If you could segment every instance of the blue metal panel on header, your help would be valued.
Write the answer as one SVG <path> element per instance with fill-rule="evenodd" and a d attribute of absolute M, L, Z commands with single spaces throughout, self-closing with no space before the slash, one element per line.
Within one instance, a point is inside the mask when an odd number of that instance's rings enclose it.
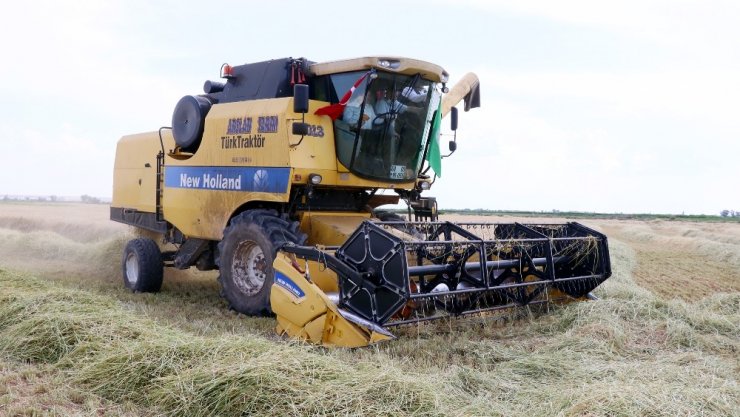
<path fill-rule="evenodd" d="M 198 167 L 166 166 L 164 170 L 164 181 L 165 187 L 227 191 L 284 193 L 288 191 L 290 168 L 264 167 Z"/>

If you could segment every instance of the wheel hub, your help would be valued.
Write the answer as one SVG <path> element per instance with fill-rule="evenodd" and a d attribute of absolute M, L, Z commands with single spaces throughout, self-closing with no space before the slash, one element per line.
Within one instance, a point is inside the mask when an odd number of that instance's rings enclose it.
<path fill-rule="evenodd" d="M 136 254 L 132 252 L 127 255 L 125 262 L 126 272 L 126 279 L 129 284 L 135 285 L 138 280 L 139 274 L 139 266 Z"/>
<path fill-rule="evenodd" d="M 261 247 L 254 242 L 250 241 L 240 242 L 234 253 L 234 259 L 231 270 L 233 281 L 241 292 L 247 295 L 252 296 L 258 293 L 263 287 L 266 279 L 268 264 Z"/>

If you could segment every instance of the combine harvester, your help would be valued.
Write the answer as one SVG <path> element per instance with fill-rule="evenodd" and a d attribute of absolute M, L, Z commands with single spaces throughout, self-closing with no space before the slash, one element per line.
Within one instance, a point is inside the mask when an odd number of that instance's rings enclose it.
<path fill-rule="evenodd" d="M 399 57 L 370 57 L 322 63 L 290 58 L 220 68 L 223 82 L 205 81 L 204 94 L 184 96 L 175 107 L 171 126 L 152 132 L 122 137 L 117 146 L 111 219 L 156 233 L 161 242 L 174 244 L 177 250 L 162 253 L 156 241 L 142 237 L 129 241 L 123 253 L 123 283 L 133 291 L 156 292 L 162 287 L 163 267 L 217 269 L 223 295 L 235 311 L 251 315 L 275 314 L 278 332 L 319 344 L 356 347 L 392 338 L 389 328 L 404 324 L 547 302 L 562 302 L 589 297 L 591 291 L 611 275 L 606 236 L 579 224 L 502 224 L 438 222 L 436 199 L 421 195 L 432 186 L 440 169 L 439 133 L 442 119 L 449 114 L 453 132 L 457 127 L 457 104 L 463 102 L 466 111 L 479 106 L 479 82 L 475 74 L 467 74 L 450 91 L 447 71 L 431 63 Z M 375 208 L 403 200 L 408 206 L 409 220 Z M 454 138 L 449 145 L 451 155 L 457 147 Z"/>

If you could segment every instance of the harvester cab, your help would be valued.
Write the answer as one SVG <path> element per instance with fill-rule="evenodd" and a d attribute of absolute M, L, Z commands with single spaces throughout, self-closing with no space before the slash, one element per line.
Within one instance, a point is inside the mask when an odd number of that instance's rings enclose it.
<path fill-rule="evenodd" d="M 124 284 L 134 291 L 160 291 L 164 267 L 217 269 L 224 298 L 235 311 L 252 315 L 275 314 L 279 333 L 326 345 L 361 346 L 391 338 L 393 326 L 530 304 L 583 298 L 611 274 L 606 237 L 581 225 L 459 224 L 438 221 L 436 199 L 425 195 L 441 170 L 440 160 L 456 151 L 456 137 L 450 142 L 448 154 L 443 156 L 438 143 L 443 119 L 449 114 L 453 132 L 458 128 L 456 104 L 463 102 L 466 111 L 481 105 L 478 78 L 470 72 L 449 89 L 447 72 L 435 64 L 401 57 L 371 57 L 321 63 L 289 58 L 221 68 L 221 82 L 205 81 L 204 94 L 184 96 L 174 108 L 171 127 L 121 138 L 116 153 L 111 219 L 154 233 L 155 238 L 135 238 L 125 246 L 122 265 Z M 408 219 L 377 207 L 403 201 L 409 206 Z M 175 249 L 161 250 L 163 243 L 173 244 Z"/>

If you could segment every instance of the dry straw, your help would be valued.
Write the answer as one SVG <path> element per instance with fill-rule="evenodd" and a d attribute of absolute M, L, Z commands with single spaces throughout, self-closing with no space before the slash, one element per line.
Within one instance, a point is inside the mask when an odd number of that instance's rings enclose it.
<path fill-rule="evenodd" d="M 152 415 L 226 416 L 235 415 L 399 415 L 612 416 L 739 415 L 740 395 L 737 379 L 740 370 L 740 292 L 717 293 L 693 303 L 665 298 L 637 285 L 631 275 L 638 262 L 634 247 L 609 239 L 614 275 L 596 291 L 601 301 L 518 310 L 510 315 L 447 321 L 399 329 L 399 339 L 376 347 L 352 350 L 336 350 L 304 345 L 270 335 L 271 320 L 219 315 L 223 307 L 213 300 L 218 290 L 195 279 L 168 285 L 191 285 L 182 291 L 168 291 L 149 298 L 111 290 L 113 283 L 93 285 L 91 279 L 61 278 L 56 282 L 7 271 L 0 271 L 0 357 L 50 368 L 70 385 L 117 405 L 131 403 Z M 95 276 L 117 276 L 120 249 L 127 236 L 120 232 L 82 242 L 61 227 L 48 226 L 45 230 L 0 229 L 0 249 L 6 253 L 83 263 L 99 270 Z M 639 230 L 641 242 L 663 239 L 649 236 L 650 229 Z M 192 323 L 197 315 L 203 316 L 202 329 Z"/>

